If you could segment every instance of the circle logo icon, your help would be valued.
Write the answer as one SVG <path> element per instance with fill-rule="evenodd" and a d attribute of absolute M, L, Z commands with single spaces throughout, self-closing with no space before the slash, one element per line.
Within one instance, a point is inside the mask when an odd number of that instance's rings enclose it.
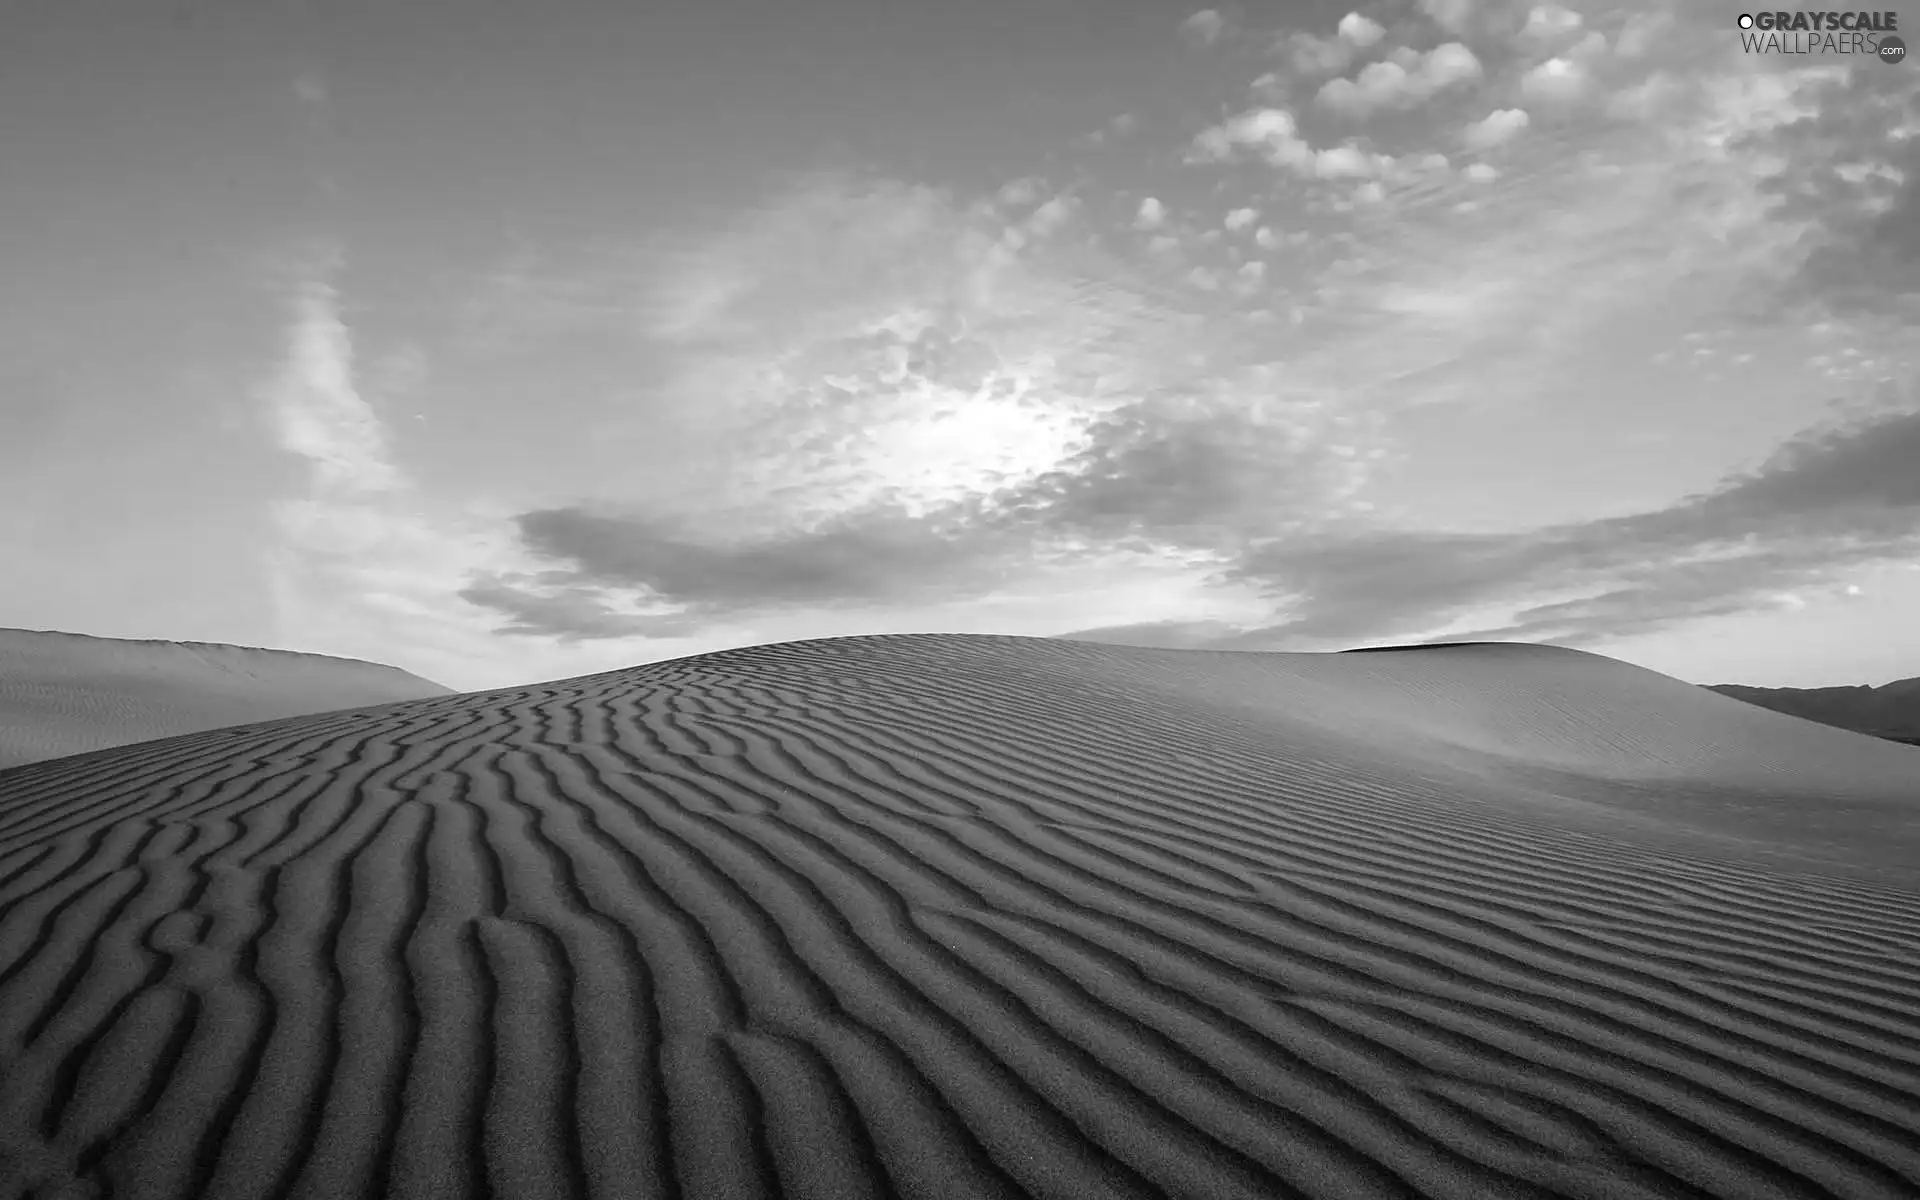
<path fill-rule="evenodd" d="M 1903 61 L 1906 55 L 1906 48 L 1903 40 L 1895 35 L 1888 35 L 1880 40 L 1878 47 L 1878 56 L 1884 63 L 1897 64 Z"/>
<path fill-rule="evenodd" d="M 1738 27 L 1743 30 L 1751 29 L 1754 25 L 1755 21 L 1753 16 L 1749 14 L 1741 14 L 1737 20 Z"/>

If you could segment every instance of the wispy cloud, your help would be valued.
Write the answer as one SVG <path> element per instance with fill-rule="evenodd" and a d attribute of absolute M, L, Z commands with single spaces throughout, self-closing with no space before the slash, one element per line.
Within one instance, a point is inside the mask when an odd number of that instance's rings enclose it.
<path fill-rule="evenodd" d="M 353 340 L 334 278 L 344 266 L 340 255 L 332 252 L 305 260 L 292 271 L 284 355 L 257 393 L 273 442 L 300 467 L 285 497 L 272 510 L 277 536 L 264 561 L 282 646 L 399 663 L 457 687 L 514 679 L 524 668 L 494 634 L 493 593 L 482 590 L 480 602 L 462 596 L 479 579 L 531 576 L 535 565 L 515 543 L 504 514 L 453 506 L 428 498 L 399 465 L 390 429 L 359 383 Z M 568 606 L 572 619 L 581 620 L 587 602 L 570 595 L 559 601 L 535 591 L 529 603 Z M 416 360 L 405 377 L 426 369 Z"/>
<path fill-rule="evenodd" d="M 1275 603 L 1276 619 L 1229 629 L 1217 621 L 1082 631 L 1074 636 L 1238 648 L 1312 648 L 1413 634 L 1457 637 L 1462 619 L 1480 622 L 1466 637 L 1589 643 L 1623 638 L 1693 621 L 1791 603 L 1804 593 L 1844 588 L 1844 570 L 1910 560 L 1920 549 L 1920 476 L 1910 469 L 1920 452 L 1920 392 L 1904 402 L 1863 418 L 1818 427 L 1792 440 L 1760 467 L 1667 507 L 1620 517 L 1547 526 L 1510 535 L 1356 526 L 1269 540 L 1251 548 L 1223 572 L 1226 580 L 1252 586 Z"/>

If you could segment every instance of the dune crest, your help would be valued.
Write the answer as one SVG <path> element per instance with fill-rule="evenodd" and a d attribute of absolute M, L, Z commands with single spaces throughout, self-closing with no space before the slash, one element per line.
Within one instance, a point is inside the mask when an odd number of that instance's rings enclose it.
<path fill-rule="evenodd" d="M 386 665 L 320 655 L 221 644 L 113 639 L 58 632 L 0 629 L 0 768 L 228 725 L 451 693 L 449 689 Z"/>
<path fill-rule="evenodd" d="M 569 680 L 198 733 L 0 772 L 0 1195 L 188 1197 L 1545 1197 L 1908 1197 L 1920 1189 L 1920 752 L 1778 716 L 1600 656 L 1528 646 L 1460 647 L 1390 655 L 1281 655 L 1155 650 L 1012 637 L 900 635 L 757 646 Z"/>

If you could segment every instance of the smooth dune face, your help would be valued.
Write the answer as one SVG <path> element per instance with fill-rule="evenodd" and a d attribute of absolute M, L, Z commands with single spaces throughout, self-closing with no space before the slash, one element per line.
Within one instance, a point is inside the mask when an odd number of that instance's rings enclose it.
<path fill-rule="evenodd" d="M 1920 752 L 1779 716 L 1590 654 L 1497 645 L 1382 655 L 1211 654 L 1007 638 L 899 636 L 756 647 L 518 690 L 462 695 L 187 736 L 0 772 L 0 1195 L 158 1197 L 1529 1197 L 1906 1197 L 1920 1195 Z"/>
<path fill-rule="evenodd" d="M 451 693 L 449 689 L 391 667 L 348 659 L 229 645 L 122 640 L 54 632 L 0 629 L 0 769 L 25 763 L 235 724 Z"/>

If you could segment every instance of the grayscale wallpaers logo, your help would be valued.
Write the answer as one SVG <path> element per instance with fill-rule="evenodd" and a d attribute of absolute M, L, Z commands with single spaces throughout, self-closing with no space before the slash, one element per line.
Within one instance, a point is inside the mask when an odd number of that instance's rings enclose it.
<path fill-rule="evenodd" d="M 1821 54 L 1869 55 L 1889 64 L 1901 63 L 1907 54 L 1904 42 L 1897 34 L 1898 14 L 1893 12 L 1777 11 L 1740 15 L 1737 20 L 1745 52 L 1794 55 Z"/>

